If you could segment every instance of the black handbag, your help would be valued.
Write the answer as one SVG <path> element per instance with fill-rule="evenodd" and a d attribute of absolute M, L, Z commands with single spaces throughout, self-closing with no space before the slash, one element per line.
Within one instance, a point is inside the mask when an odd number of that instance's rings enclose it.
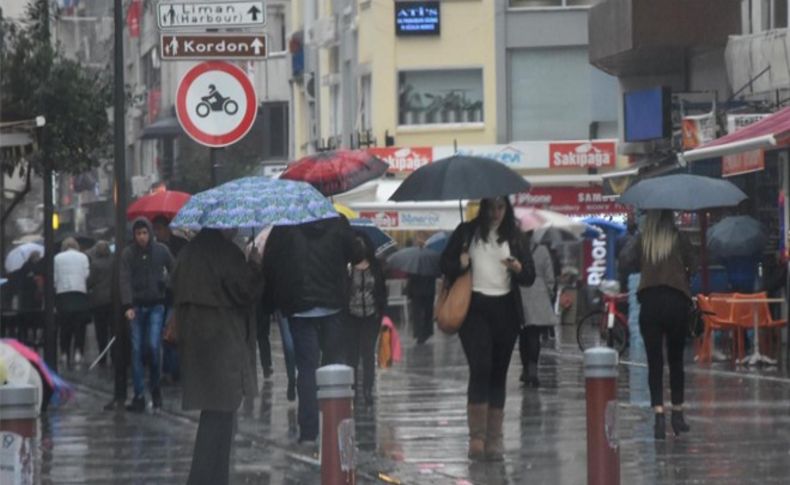
<path fill-rule="evenodd" d="M 699 338 L 704 332 L 704 315 L 712 315 L 715 313 L 701 310 L 694 301 L 690 306 L 688 320 L 688 333 L 690 338 Z"/>

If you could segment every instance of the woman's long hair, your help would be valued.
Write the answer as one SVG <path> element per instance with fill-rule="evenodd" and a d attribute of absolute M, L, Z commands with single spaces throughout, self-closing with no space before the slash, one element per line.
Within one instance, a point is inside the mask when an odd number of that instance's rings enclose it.
<path fill-rule="evenodd" d="M 373 269 L 377 271 L 381 269 L 381 263 L 375 256 L 375 248 L 371 238 L 366 234 L 360 231 L 354 231 L 354 241 L 352 249 L 352 261 L 360 262 L 366 259 Z"/>
<path fill-rule="evenodd" d="M 674 223 L 673 212 L 669 210 L 649 210 L 646 213 L 642 230 L 642 255 L 645 260 L 652 264 L 660 263 L 665 260 L 669 256 L 678 240 L 678 231 Z"/>
<path fill-rule="evenodd" d="M 503 219 L 497 230 L 498 237 L 496 242 L 500 244 L 506 241 L 513 241 L 518 234 L 518 229 L 515 218 L 513 208 L 508 197 L 482 199 L 480 203 L 479 210 L 477 217 L 478 231 L 477 235 L 483 242 L 487 242 L 488 235 L 490 231 L 491 221 L 489 217 L 490 210 L 497 199 L 503 200 L 506 205 L 505 214 Z"/>

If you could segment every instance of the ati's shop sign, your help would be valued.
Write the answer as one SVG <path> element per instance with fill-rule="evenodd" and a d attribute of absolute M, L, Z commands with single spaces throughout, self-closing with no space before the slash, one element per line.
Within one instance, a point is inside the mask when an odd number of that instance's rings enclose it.
<path fill-rule="evenodd" d="M 616 162 L 616 144 L 613 142 L 579 142 L 575 143 L 550 143 L 549 148 L 549 159 L 551 168 L 599 168 L 614 167 Z"/>

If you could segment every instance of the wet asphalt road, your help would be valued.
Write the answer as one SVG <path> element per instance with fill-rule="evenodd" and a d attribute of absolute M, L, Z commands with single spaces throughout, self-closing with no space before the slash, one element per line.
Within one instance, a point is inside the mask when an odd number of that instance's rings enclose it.
<path fill-rule="evenodd" d="M 367 407 L 358 402 L 355 411 L 359 457 L 359 483 L 384 483 L 378 475 L 395 483 L 442 484 L 586 484 L 585 406 L 581 354 L 571 345 L 563 346 L 562 352 L 544 351 L 541 362 L 541 389 L 523 389 L 519 384 L 520 363 L 515 352 L 509 376 L 505 421 L 506 461 L 500 464 L 470 464 L 465 455 L 467 435 L 465 408 L 466 364 L 457 338 L 437 335 L 420 347 L 404 337 L 404 362 L 378 372 L 375 405 Z M 790 475 L 790 379 L 784 369 L 752 370 L 721 364 L 701 367 L 690 361 L 687 367 L 687 414 L 692 433 L 657 443 L 652 437 L 652 418 L 648 403 L 645 367 L 625 364 L 620 367 L 618 422 L 621 452 L 621 484 L 786 484 Z M 111 371 L 99 368 L 91 372 L 79 366 L 62 373 L 80 387 L 76 400 L 42 418 L 37 473 L 41 483 L 110 483 L 139 484 L 184 483 L 189 468 L 197 414 L 181 412 L 179 388 L 165 387 L 165 411 L 159 414 L 106 413 L 100 409 L 110 396 Z M 262 381 L 262 394 L 239 409 L 238 433 L 235 445 L 232 483 L 319 484 L 320 478 L 316 451 L 295 446 L 295 404 L 285 400 L 286 381 L 277 331 L 271 333 L 276 369 L 272 380 Z"/>

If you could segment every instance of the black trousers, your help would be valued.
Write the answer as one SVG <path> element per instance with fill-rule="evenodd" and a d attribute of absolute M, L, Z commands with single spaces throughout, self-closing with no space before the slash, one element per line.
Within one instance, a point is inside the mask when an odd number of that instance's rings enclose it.
<path fill-rule="evenodd" d="M 418 295 L 410 297 L 410 302 L 412 310 L 413 327 L 413 338 L 425 340 L 429 337 L 433 335 L 433 308 L 435 297 L 434 293 L 426 295 Z"/>
<path fill-rule="evenodd" d="M 358 317 L 350 315 L 346 318 L 347 333 L 346 346 L 347 364 L 354 369 L 355 381 L 355 389 L 360 390 L 356 379 L 358 363 L 361 357 L 362 363 L 362 384 L 365 392 L 372 390 L 375 380 L 375 348 L 380 326 L 381 318 L 378 314 L 366 317 Z"/>
<path fill-rule="evenodd" d="M 272 363 L 270 339 L 271 314 L 264 312 L 262 305 L 259 305 L 256 315 L 257 321 L 257 343 L 259 352 L 259 356 L 262 368 L 265 370 L 272 368 Z"/>
<path fill-rule="evenodd" d="M 522 365 L 526 370 L 529 364 L 537 367 L 540 353 L 540 341 L 541 337 L 545 332 L 548 327 L 531 325 L 521 328 L 519 335 L 519 352 Z"/>
<path fill-rule="evenodd" d="M 187 485 L 225 485 L 229 484 L 230 462 L 230 453 L 234 430 L 234 412 L 203 410 L 200 417 L 190 472 Z"/>
<path fill-rule="evenodd" d="M 488 403 L 490 407 L 500 409 L 504 408 L 507 373 L 514 346 L 519 333 L 519 326 L 515 300 L 512 293 L 502 296 L 486 296 L 479 293 L 473 293 L 469 311 L 459 333 L 463 349 L 466 356 L 470 371 L 468 389 L 468 404 Z"/>
<path fill-rule="evenodd" d="M 95 307 L 93 309 L 93 317 L 94 327 L 98 348 L 98 352 L 101 352 L 106 346 L 109 340 L 109 336 L 112 324 L 111 320 L 112 314 L 112 304 Z M 107 354 L 102 358 L 101 363 L 103 364 L 107 362 Z"/>
<path fill-rule="evenodd" d="M 641 306 L 639 321 L 640 332 L 644 341 L 648 364 L 648 380 L 652 406 L 662 406 L 664 401 L 663 396 L 663 368 L 664 364 L 663 345 L 666 341 L 667 362 L 669 366 L 671 397 L 672 405 L 681 405 L 684 401 L 684 370 L 683 357 L 686 339 L 688 334 L 688 318 L 690 302 L 687 296 L 678 290 L 662 286 L 648 288 L 639 292 L 639 299 Z"/>

